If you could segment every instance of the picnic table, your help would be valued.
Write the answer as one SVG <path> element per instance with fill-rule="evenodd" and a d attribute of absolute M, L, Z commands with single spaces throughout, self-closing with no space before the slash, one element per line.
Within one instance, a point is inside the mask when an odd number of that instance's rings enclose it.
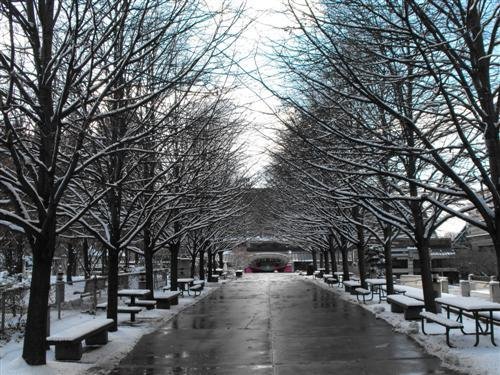
<path fill-rule="evenodd" d="M 466 332 L 464 328 L 461 328 L 463 335 L 475 335 L 476 339 L 475 346 L 479 345 L 479 339 L 480 335 L 490 336 L 491 341 L 494 346 L 497 346 L 495 342 L 494 335 L 493 313 L 496 311 L 500 311 L 500 303 L 491 302 L 475 297 L 463 297 L 456 296 L 452 297 L 444 297 L 436 298 L 435 301 L 446 308 L 448 320 L 450 317 L 451 308 L 458 311 L 457 321 L 463 324 L 463 312 L 465 311 L 471 313 L 475 321 L 475 332 Z M 481 325 L 481 318 L 486 320 L 486 326 Z M 480 315 L 480 313 L 489 313 L 485 314 Z"/>
<path fill-rule="evenodd" d="M 152 292 L 148 289 L 122 289 L 117 292 L 119 297 L 129 297 L 130 299 L 130 306 L 134 306 L 136 301 L 135 300 L 136 297 L 146 297 Z"/>
<path fill-rule="evenodd" d="M 184 296 L 184 291 L 188 290 L 194 281 L 194 278 L 179 278 L 177 281 L 178 284 L 181 292 L 181 295 Z"/>
<path fill-rule="evenodd" d="M 381 278 L 369 278 L 364 281 L 369 285 L 369 289 L 371 293 L 372 298 L 372 300 L 374 295 L 378 295 L 379 297 L 379 302 L 383 301 L 382 300 L 382 292 L 383 294 L 382 286 L 386 286 L 386 280 Z"/>

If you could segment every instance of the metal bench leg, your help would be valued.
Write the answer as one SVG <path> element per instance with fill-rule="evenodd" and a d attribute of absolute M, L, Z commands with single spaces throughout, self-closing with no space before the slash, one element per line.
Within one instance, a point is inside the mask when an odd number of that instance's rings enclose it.
<path fill-rule="evenodd" d="M 422 332 L 424 335 L 428 335 L 427 334 L 425 331 L 425 324 L 424 322 L 425 318 L 421 318 L 421 322 Z"/>
<path fill-rule="evenodd" d="M 131 322 L 135 322 L 135 312 L 131 312 Z"/>

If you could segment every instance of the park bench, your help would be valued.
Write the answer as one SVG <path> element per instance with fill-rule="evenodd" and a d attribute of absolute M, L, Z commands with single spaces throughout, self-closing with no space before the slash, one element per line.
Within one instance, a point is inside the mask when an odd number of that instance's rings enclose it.
<path fill-rule="evenodd" d="M 108 330 L 115 322 L 111 319 L 103 319 L 105 320 L 95 319 L 90 321 L 65 330 L 47 337 L 47 345 L 55 345 L 55 356 L 56 360 L 80 360 L 83 352 L 82 341 L 85 340 L 86 345 L 105 345 L 108 341 Z"/>
<path fill-rule="evenodd" d="M 313 273 L 313 277 L 316 278 L 321 278 L 322 272 L 320 271 L 314 271 Z"/>
<path fill-rule="evenodd" d="M 202 289 L 203 291 L 203 286 L 199 284 L 189 287 L 187 291 L 189 296 L 191 295 L 190 292 L 193 292 L 195 297 L 201 294 Z"/>
<path fill-rule="evenodd" d="M 452 320 L 446 318 L 440 315 L 429 312 L 423 311 L 419 313 L 422 325 L 422 333 L 427 334 L 425 331 L 425 325 L 424 321 L 430 321 L 445 327 L 446 331 L 446 342 L 449 347 L 454 347 L 450 344 L 449 333 L 450 329 L 459 329 L 463 328 L 463 324 L 459 322 Z"/>
<path fill-rule="evenodd" d="M 361 287 L 361 285 L 359 281 L 349 280 L 343 282 L 344 287 L 346 292 L 348 292 L 353 295 L 355 294 L 355 289 Z"/>
<path fill-rule="evenodd" d="M 137 306 L 118 306 L 117 309 L 117 313 L 123 313 L 130 314 L 130 320 L 131 322 L 135 322 L 135 315 L 142 311 L 142 308 Z M 103 303 L 97 304 L 96 307 L 97 309 L 106 310 L 107 308 L 107 303 L 105 302 Z"/>
<path fill-rule="evenodd" d="M 370 290 L 360 287 L 356 288 L 355 289 L 356 297 L 359 303 L 360 301 L 360 296 L 362 296 L 363 303 L 366 303 L 367 299 L 366 300 L 366 296 L 371 295 L 372 293 Z M 371 301 L 373 298 L 373 294 L 370 299 L 367 301 Z"/>
<path fill-rule="evenodd" d="M 169 287 L 164 287 L 163 290 L 164 290 L 163 294 L 155 294 L 153 299 L 157 302 L 156 307 L 159 309 L 170 309 L 171 306 L 178 305 L 178 298 L 181 293 L 176 291 L 168 291 Z"/>
<path fill-rule="evenodd" d="M 420 320 L 420 313 L 425 305 L 423 302 L 407 296 L 399 294 L 393 294 L 387 296 L 387 301 L 391 306 L 391 312 L 396 313 L 404 313 L 405 320 Z"/>
<path fill-rule="evenodd" d="M 135 306 L 146 307 L 146 309 L 150 310 L 155 308 L 157 303 L 157 301 L 155 300 L 145 300 L 137 299 L 132 305 L 130 301 L 129 304 L 128 302 L 129 306 Z"/>
<path fill-rule="evenodd" d="M 243 270 L 236 270 L 235 272 L 235 276 L 238 278 L 242 277 L 243 273 Z"/>

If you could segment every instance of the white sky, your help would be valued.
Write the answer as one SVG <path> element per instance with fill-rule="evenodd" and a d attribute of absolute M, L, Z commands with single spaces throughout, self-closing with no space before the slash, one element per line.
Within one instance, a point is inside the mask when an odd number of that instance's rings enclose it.
<path fill-rule="evenodd" d="M 243 33 L 236 43 L 235 48 L 240 58 L 245 58 L 240 62 L 242 69 L 257 77 L 257 68 L 261 75 L 268 78 L 275 74 L 269 57 L 271 40 L 280 40 L 283 34 L 282 27 L 286 27 L 291 21 L 282 13 L 284 9 L 283 0 L 232 0 L 231 4 L 235 7 L 245 3 L 245 15 L 242 24 L 253 20 L 249 26 Z M 273 97 L 256 81 L 249 77 L 241 77 L 242 87 L 234 92 L 233 96 L 235 101 L 243 108 L 245 113 L 244 117 L 251 125 L 243 137 L 245 143 L 250 173 L 256 174 L 264 168 L 268 161 L 268 157 L 265 151 L 266 147 L 272 146 L 272 142 L 269 138 L 273 136 L 273 129 L 280 125 L 271 112 L 279 106 L 279 101 Z"/>
<path fill-rule="evenodd" d="M 285 35 L 283 28 L 291 25 L 291 20 L 283 13 L 285 6 L 282 0 L 230 0 L 231 5 L 235 7 L 245 4 L 245 16 L 241 24 L 254 20 L 237 41 L 235 48 L 240 57 L 246 57 L 241 62 L 242 68 L 256 75 L 256 67 L 262 76 L 267 78 L 267 83 L 276 72 L 269 57 L 271 53 L 270 42 L 282 39 Z M 280 127 L 277 118 L 270 112 L 277 109 L 280 103 L 257 82 L 247 77 L 241 79 L 242 87 L 234 92 L 234 99 L 244 110 L 246 120 L 252 125 L 243 136 L 244 141 L 247 145 L 246 150 L 248 158 L 247 164 L 251 174 L 258 174 L 268 163 L 269 157 L 266 153 L 266 147 L 272 147 L 273 129 Z M 465 223 L 459 219 L 450 219 L 438 229 L 438 234 L 458 233 Z M 209 0 L 217 4 L 221 3 L 216 0 Z"/>

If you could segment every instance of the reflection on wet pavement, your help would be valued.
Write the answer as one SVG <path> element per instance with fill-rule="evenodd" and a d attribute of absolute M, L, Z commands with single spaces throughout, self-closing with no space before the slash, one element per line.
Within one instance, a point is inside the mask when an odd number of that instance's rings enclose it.
<path fill-rule="evenodd" d="M 406 336 L 392 332 L 391 327 L 360 307 L 337 298 L 332 294 L 290 274 L 252 274 L 227 284 L 197 304 L 185 310 L 162 328 L 143 337 L 133 349 L 110 374 L 116 375 L 149 374 L 220 374 L 315 374 L 368 374 L 372 375 L 383 374 L 454 374 L 441 367 L 439 360 L 427 354 L 415 343 Z"/>

